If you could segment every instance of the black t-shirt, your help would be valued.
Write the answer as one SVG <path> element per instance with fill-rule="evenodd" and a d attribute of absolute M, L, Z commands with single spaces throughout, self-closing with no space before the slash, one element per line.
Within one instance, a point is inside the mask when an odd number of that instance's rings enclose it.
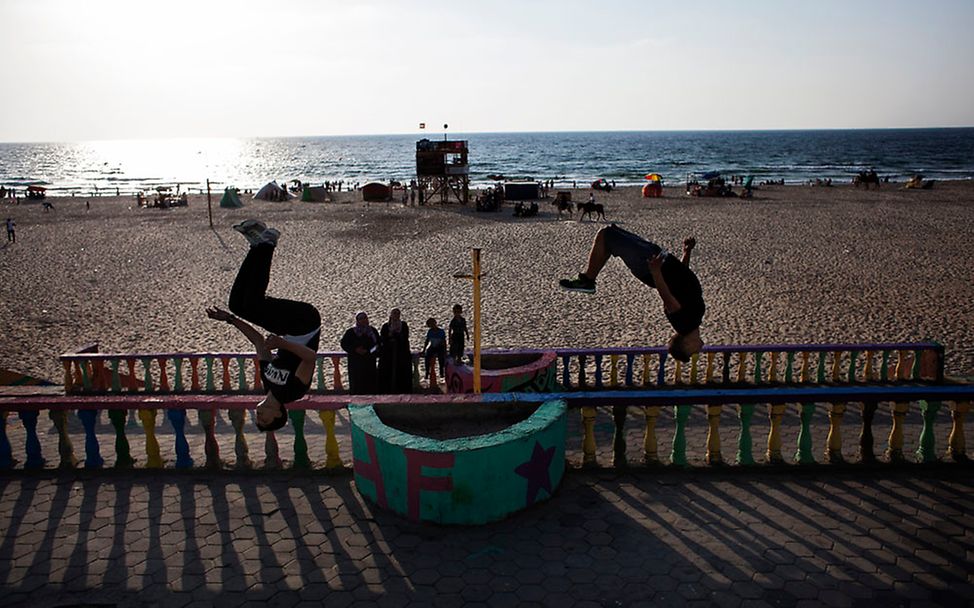
<path fill-rule="evenodd" d="M 666 313 L 666 317 L 676 332 L 681 335 L 686 335 L 700 326 L 705 310 L 701 286 L 696 276 L 689 267 L 685 265 L 672 254 L 667 254 L 662 267 L 662 274 L 667 286 L 674 297 L 680 304 L 680 310 L 674 313 Z"/>
<path fill-rule="evenodd" d="M 450 321 L 449 328 L 449 339 L 451 344 L 464 342 L 465 334 L 467 326 L 465 318 L 461 317 L 459 318 L 455 317 Z"/>
<path fill-rule="evenodd" d="M 278 355 L 271 361 L 260 361 L 261 377 L 265 390 L 269 391 L 280 403 L 284 404 L 298 400 L 306 394 L 310 386 L 300 381 L 295 374 L 301 360 L 298 356 L 284 349 L 278 349 Z"/>

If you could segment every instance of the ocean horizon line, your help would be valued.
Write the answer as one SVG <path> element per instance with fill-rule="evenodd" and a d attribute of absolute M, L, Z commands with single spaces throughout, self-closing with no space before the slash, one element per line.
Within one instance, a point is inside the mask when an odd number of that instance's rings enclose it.
<path fill-rule="evenodd" d="M 825 133 L 955 131 L 974 129 L 974 125 L 962 126 L 859 127 L 768 128 L 748 129 L 618 129 L 596 130 L 586 129 L 576 130 L 488 131 L 441 131 L 434 129 L 388 133 L 313 134 L 299 135 L 206 135 L 146 136 L 68 140 L 0 141 L 0 145 L 65 145 L 116 142 L 218 140 L 349 139 L 416 136 L 433 135 L 438 138 L 443 135 L 474 136 L 497 135 L 549 135 L 664 134 L 754 134 L 767 133 L 772 134 L 821 132 Z"/>

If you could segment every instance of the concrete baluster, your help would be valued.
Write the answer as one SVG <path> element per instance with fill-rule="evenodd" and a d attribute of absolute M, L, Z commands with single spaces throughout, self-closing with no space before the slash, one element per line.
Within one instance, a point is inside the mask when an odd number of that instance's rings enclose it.
<path fill-rule="evenodd" d="M 827 463 L 834 464 L 840 464 L 845 462 L 842 453 L 842 444 L 841 425 L 847 406 L 846 402 L 829 403 L 828 413 L 830 424 L 826 442 L 825 458 Z"/>
<path fill-rule="evenodd" d="M 245 422 L 246 414 L 245 410 L 241 409 L 232 409 L 227 413 L 235 432 L 235 454 L 236 458 L 235 467 L 238 469 L 248 469 L 252 468 L 252 464 L 249 458 L 249 450 L 243 428 Z"/>
<path fill-rule="evenodd" d="M 340 365 L 341 359 L 339 356 L 332 356 L 331 360 L 333 367 L 333 386 L 336 391 L 340 391 L 344 390 Z"/>
<path fill-rule="evenodd" d="M 294 451 L 294 458 L 293 467 L 297 469 L 310 469 L 311 461 L 308 454 L 308 448 L 305 436 L 304 429 L 306 414 L 305 410 L 290 410 L 288 415 L 295 434 L 293 447 Z"/>
<path fill-rule="evenodd" d="M 155 433 L 156 409 L 140 409 L 138 415 L 143 427 L 145 433 L 147 462 L 146 463 L 146 468 L 162 468 L 163 463 L 158 442 Z"/>
<path fill-rule="evenodd" d="M 190 468 L 193 466 L 194 462 L 190 454 L 188 443 L 185 434 L 186 411 L 182 409 L 170 409 L 165 411 L 167 417 L 174 430 L 175 453 L 176 455 L 175 468 L 179 469 Z"/>
<path fill-rule="evenodd" d="M 274 432 L 265 432 L 265 458 L 264 469 L 280 469 L 284 466 L 279 454 L 279 446 Z"/>
<path fill-rule="evenodd" d="M 770 426 L 767 442 L 766 462 L 770 464 L 783 464 L 784 460 L 782 454 L 782 444 L 780 431 L 782 419 L 786 409 L 786 404 L 772 404 L 768 407 Z"/>
<path fill-rule="evenodd" d="M 812 417 L 813 417 L 816 405 L 814 402 L 807 402 L 799 405 L 800 427 L 797 442 L 797 449 L 794 458 L 797 463 L 802 464 L 815 464 L 812 447 L 812 441 L 810 427 Z"/>
<path fill-rule="evenodd" d="M 11 469 L 14 465 L 14 461 L 12 453 L 12 448 L 7 435 L 7 422 L 8 412 L 4 411 L 0 411 L 0 469 Z"/>
<path fill-rule="evenodd" d="M 655 429 L 660 409 L 660 406 L 648 406 L 644 408 L 646 423 L 644 439 L 644 462 L 648 465 L 655 465 L 659 464 L 658 447 L 658 443 Z"/>
<path fill-rule="evenodd" d="M 966 447 L 964 427 L 964 420 L 969 410 L 971 405 L 969 401 L 961 401 L 959 402 L 954 402 L 951 408 L 951 412 L 952 424 L 948 439 L 947 457 L 956 462 L 967 462 Z"/>
<path fill-rule="evenodd" d="M 904 432 L 904 428 L 905 417 L 909 407 L 909 402 L 893 402 L 891 406 L 892 426 L 888 438 L 888 447 L 886 453 L 889 462 L 894 463 L 903 462 L 905 459 L 903 454 Z"/>
<path fill-rule="evenodd" d="M 923 420 L 923 424 L 916 452 L 916 458 L 918 463 L 927 463 L 936 462 L 939 460 L 936 453 L 936 445 L 934 429 L 934 425 L 938 413 L 942 405 L 940 401 L 927 401 L 921 400 L 919 403 Z"/>
<path fill-rule="evenodd" d="M 613 421 L 614 425 L 613 440 L 613 466 L 617 468 L 625 468 L 627 464 L 625 431 L 624 426 L 627 413 L 627 407 L 623 405 L 613 406 Z"/>
<path fill-rule="evenodd" d="M 49 410 L 48 414 L 56 429 L 58 434 L 59 468 L 66 469 L 72 469 L 77 466 L 78 462 L 73 453 L 73 446 L 67 430 L 67 412 L 64 410 Z"/>
<path fill-rule="evenodd" d="M 597 464 L 596 453 L 596 445 L 594 433 L 594 428 L 596 413 L 596 408 L 592 406 L 584 406 L 580 408 L 583 428 L 583 440 L 582 444 L 583 450 L 583 466 L 594 466 Z"/>
<path fill-rule="evenodd" d="M 326 461 L 325 464 L 325 469 L 339 469 L 345 467 L 340 457 L 338 441 L 335 433 L 336 417 L 336 412 L 333 410 L 321 410 L 318 414 L 326 433 L 325 444 Z"/>
<path fill-rule="evenodd" d="M 211 409 L 197 409 L 200 426 L 204 429 L 205 441 L 204 445 L 205 459 L 205 467 L 209 469 L 219 469 L 222 465 L 219 453 L 219 445 L 215 433 L 216 410 Z"/>
<path fill-rule="evenodd" d="M 738 449 L 736 459 L 737 465 L 752 465 L 755 463 L 753 455 L 753 445 L 750 426 L 751 428 L 752 418 L 756 408 L 756 405 L 752 403 L 743 403 L 738 406 L 738 415 L 740 423 L 740 432 L 738 442 Z"/>
<path fill-rule="evenodd" d="M 687 466 L 688 464 L 686 449 L 686 427 L 691 411 L 691 406 L 687 404 L 683 404 L 674 406 L 675 429 L 670 457 L 672 464 L 679 466 Z"/>
<path fill-rule="evenodd" d="M 25 469 L 42 469 L 45 464 L 37 432 L 37 423 L 39 411 L 22 411 L 18 413 L 26 432 L 25 445 L 26 460 L 24 466 Z"/>
<path fill-rule="evenodd" d="M 117 409 L 112 409 L 108 411 L 108 416 L 115 432 L 115 438 L 114 445 L 116 456 L 115 468 L 129 468 L 133 466 L 135 462 L 134 458 L 131 456 L 130 447 L 125 431 L 125 425 L 128 414 L 127 410 Z"/>
<path fill-rule="evenodd" d="M 707 439 L 706 464 L 711 465 L 718 465 L 723 464 L 719 431 L 719 421 L 722 407 L 719 405 L 707 405 L 708 426 Z"/>
<path fill-rule="evenodd" d="M 165 392 L 169 392 L 170 390 L 167 373 L 167 359 L 163 357 L 160 357 L 156 359 L 160 370 L 159 390 Z"/>

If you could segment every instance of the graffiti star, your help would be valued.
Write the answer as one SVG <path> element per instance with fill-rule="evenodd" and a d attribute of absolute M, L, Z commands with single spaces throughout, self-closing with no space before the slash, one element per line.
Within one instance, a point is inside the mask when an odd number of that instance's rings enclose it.
<path fill-rule="evenodd" d="M 535 502 L 538 491 L 543 488 L 551 495 L 552 491 L 549 470 L 554 455 L 555 447 L 543 448 L 539 442 L 535 442 L 531 459 L 515 468 L 517 474 L 527 479 L 526 505 L 530 505 Z"/>

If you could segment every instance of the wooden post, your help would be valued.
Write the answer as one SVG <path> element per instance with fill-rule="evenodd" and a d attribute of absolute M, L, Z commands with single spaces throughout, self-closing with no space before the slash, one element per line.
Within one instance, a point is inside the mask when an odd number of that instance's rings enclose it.
<path fill-rule="evenodd" d="M 473 274 L 454 274 L 454 278 L 463 278 L 473 280 L 474 327 L 473 386 L 474 394 L 481 394 L 481 294 L 480 290 L 481 280 L 485 275 L 481 270 L 480 248 L 471 248 Z"/>
<path fill-rule="evenodd" d="M 207 178 L 207 198 L 209 221 L 209 226 L 212 230 L 213 226 L 212 206 L 211 195 L 210 180 Z"/>

